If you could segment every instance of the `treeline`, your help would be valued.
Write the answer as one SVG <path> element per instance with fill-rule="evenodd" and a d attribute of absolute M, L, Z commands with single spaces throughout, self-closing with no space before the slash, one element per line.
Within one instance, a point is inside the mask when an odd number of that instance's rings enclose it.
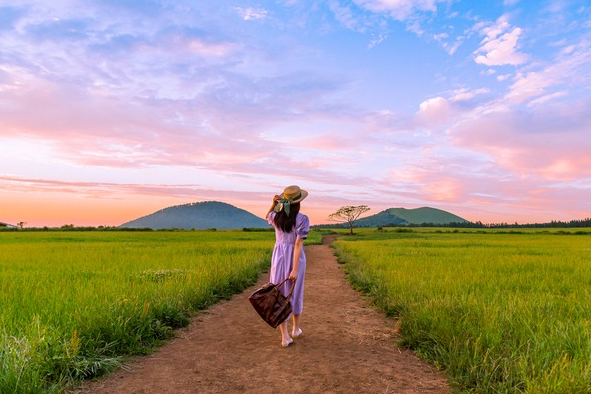
<path fill-rule="evenodd" d="M 516 222 L 512 224 L 506 223 L 491 223 L 485 224 L 481 222 L 453 223 L 443 226 L 446 227 L 471 228 L 576 228 L 591 227 L 591 218 L 587 218 L 582 220 L 560 221 L 553 221 L 545 223 L 534 223 L 520 224 Z"/>
<path fill-rule="evenodd" d="M 100 226 L 96 227 L 90 226 L 75 226 L 71 224 L 67 224 L 59 227 L 9 227 L 0 227 L 0 232 L 13 232 L 17 231 L 22 232 L 81 232 L 96 231 L 103 232 L 107 231 L 116 232 L 141 232 L 160 231 L 164 232 L 183 231 L 219 231 L 215 228 L 201 229 L 189 229 L 177 228 L 163 229 L 141 228 L 106 226 Z M 235 230 L 241 230 L 245 232 L 265 232 L 274 231 L 273 228 L 245 228 Z"/>
<path fill-rule="evenodd" d="M 508 223 L 482 223 L 481 221 L 473 222 L 452 222 L 444 224 L 438 223 L 424 223 L 420 224 L 406 223 L 393 223 L 380 225 L 379 227 L 431 227 L 454 228 L 576 228 L 591 227 L 591 218 L 587 218 L 582 220 L 560 221 L 554 221 L 543 223 L 520 224 L 516 222 L 512 224 Z M 311 226 L 317 228 L 345 228 L 349 225 L 345 223 L 340 223 L 338 224 L 334 224 Z M 357 228 L 370 227 L 378 227 L 376 226 L 356 226 Z"/>
<path fill-rule="evenodd" d="M 100 226 L 96 227 L 90 226 L 75 226 L 71 224 L 67 224 L 59 227 L 27 227 L 5 228 L 0 228 L 0 231 L 4 231 L 9 232 L 13 231 L 26 232 L 35 232 L 44 231 L 49 232 L 72 231 L 77 232 L 90 231 L 154 231 L 150 228 L 124 228 L 112 226 Z"/>
<path fill-rule="evenodd" d="M 508 228 L 587 228 L 591 227 L 591 218 L 587 218 L 582 220 L 560 221 L 553 221 L 545 223 L 538 223 L 520 224 L 516 222 L 512 224 L 503 222 L 499 223 L 465 222 L 452 222 L 444 224 L 438 223 L 424 223 L 420 224 L 406 223 L 396 223 L 384 224 L 377 226 L 354 226 L 358 228 L 371 227 L 408 227 L 463 228 L 493 228 L 497 229 Z M 95 231 L 115 231 L 119 232 L 156 231 L 218 231 L 214 228 L 204 229 L 193 229 L 189 230 L 176 228 L 156 230 L 149 228 L 133 228 L 109 226 L 100 226 L 96 227 L 88 226 L 75 226 L 71 224 L 67 224 L 59 227 L 24 227 L 14 228 L 0 227 L 0 232 L 23 231 Z M 310 226 L 313 228 L 348 228 L 348 223 L 339 223 L 335 224 L 324 224 Z M 273 231 L 273 228 L 243 228 L 242 231 L 248 232 Z"/>

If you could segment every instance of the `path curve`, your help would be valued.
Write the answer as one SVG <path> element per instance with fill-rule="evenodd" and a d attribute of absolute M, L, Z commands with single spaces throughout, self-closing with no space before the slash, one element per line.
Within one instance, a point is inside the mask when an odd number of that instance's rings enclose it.
<path fill-rule="evenodd" d="M 446 379 L 431 366 L 425 364 L 409 351 L 397 348 L 395 320 L 386 318 L 372 307 L 367 300 L 352 289 L 328 244 L 333 239 L 326 236 L 324 245 L 306 246 L 307 266 L 304 311 L 302 315 L 303 337 L 287 348 L 280 347 L 280 333 L 264 323 L 246 300 L 249 294 L 268 280 L 268 274 L 261 275 L 257 284 L 228 301 L 224 301 L 203 312 L 186 328 L 178 331 L 178 337 L 149 356 L 139 357 L 120 370 L 103 379 L 87 383 L 75 392 L 79 394 L 131 394 L 280 393 L 392 393 L 403 394 L 418 393 L 441 394 L 450 392 Z"/>

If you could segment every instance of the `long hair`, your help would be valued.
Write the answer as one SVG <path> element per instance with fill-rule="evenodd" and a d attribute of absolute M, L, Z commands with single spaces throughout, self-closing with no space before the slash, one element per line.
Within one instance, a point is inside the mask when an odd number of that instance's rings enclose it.
<path fill-rule="evenodd" d="M 274 221 L 275 225 L 279 228 L 284 232 L 288 233 L 292 231 L 295 226 L 297 214 L 299 213 L 300 209 L 300 202 L 290 204 L 290 213 L 289 217 L 283 209 L 275 215 Z"/>

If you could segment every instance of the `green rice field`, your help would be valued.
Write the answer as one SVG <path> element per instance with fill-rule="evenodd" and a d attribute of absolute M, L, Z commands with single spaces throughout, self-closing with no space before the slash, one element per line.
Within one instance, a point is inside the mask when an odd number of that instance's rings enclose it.
<path fill-rule="evenodd" d="M 353 284 L 370 295 L 388 315 L 397 317 L 402 343 L 447 373 L 456 393 L 591 393 L 591 230 L 464 230 L 404 228 L 383 230 L 361 229 L 355 237 L 344 236 L 335 241 L 335 248 Z M 268 268 L 274 239 L 273 232 L 220 231 L 136 232 L 16 232 L 0 232 L 0 393 L 58 393 L 84 379 L 97 376 L 121 365 L 126 356 L 147 353 L 173 335 L 173 329 L 185 326 L 196 312 L 253 284 L 260 273 Z M 319 243 L 322 234 L 313 230 L 307 243 Z"/>
<path fill-rule="evenodd" d="M 146 353 L 173 334 L 173 329 L 187 325 L 194 313 L 255 283 L 260 272 L 268 268 L 274 240 L 274 232 L 219 231 L 141 232 L 0 232 L 0 393 L 57 393 L 83 379 L 99 375 L 119 366 L 124 356 Z M 312 232 L 308 242 L 319 242 L 322 236 Z"/>
<path fill-rule="evenodd" d="M 591 229 L 501 231 L 482 230 L 386 229 L 388 231 L 358 230 L 358 236 L 339 238 L 334 244 L 353 284 L 374 298 L 376 304 L 389 315 L 398 317 L 402 344 L 415 350 L 424 358 L 442 368 L 449 377 L 457 393 L 528 393 L 532 394 L 591 393 Z"/>

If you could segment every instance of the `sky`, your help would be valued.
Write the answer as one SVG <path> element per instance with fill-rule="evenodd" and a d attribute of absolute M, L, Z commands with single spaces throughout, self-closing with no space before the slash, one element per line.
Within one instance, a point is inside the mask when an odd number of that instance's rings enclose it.
<path fill-rule="evenodd" d="M 264 218 L 273 196 L 294 183 L 310 193 L 301 206 L 313 224 L 328 223 L 328 215 L 345 205 L 368 205 L 367 216 L 389 208 L 416 208 L 426 206 L 446 210 L 470 221 L 488 223 L 530 223 L 591 218 L 591 4 L 585 0 L 321 0 L 0 0 L 0 221 L 27 226 L 115 226 L 170 206 L 203 201 L 222 201 Z"/>

